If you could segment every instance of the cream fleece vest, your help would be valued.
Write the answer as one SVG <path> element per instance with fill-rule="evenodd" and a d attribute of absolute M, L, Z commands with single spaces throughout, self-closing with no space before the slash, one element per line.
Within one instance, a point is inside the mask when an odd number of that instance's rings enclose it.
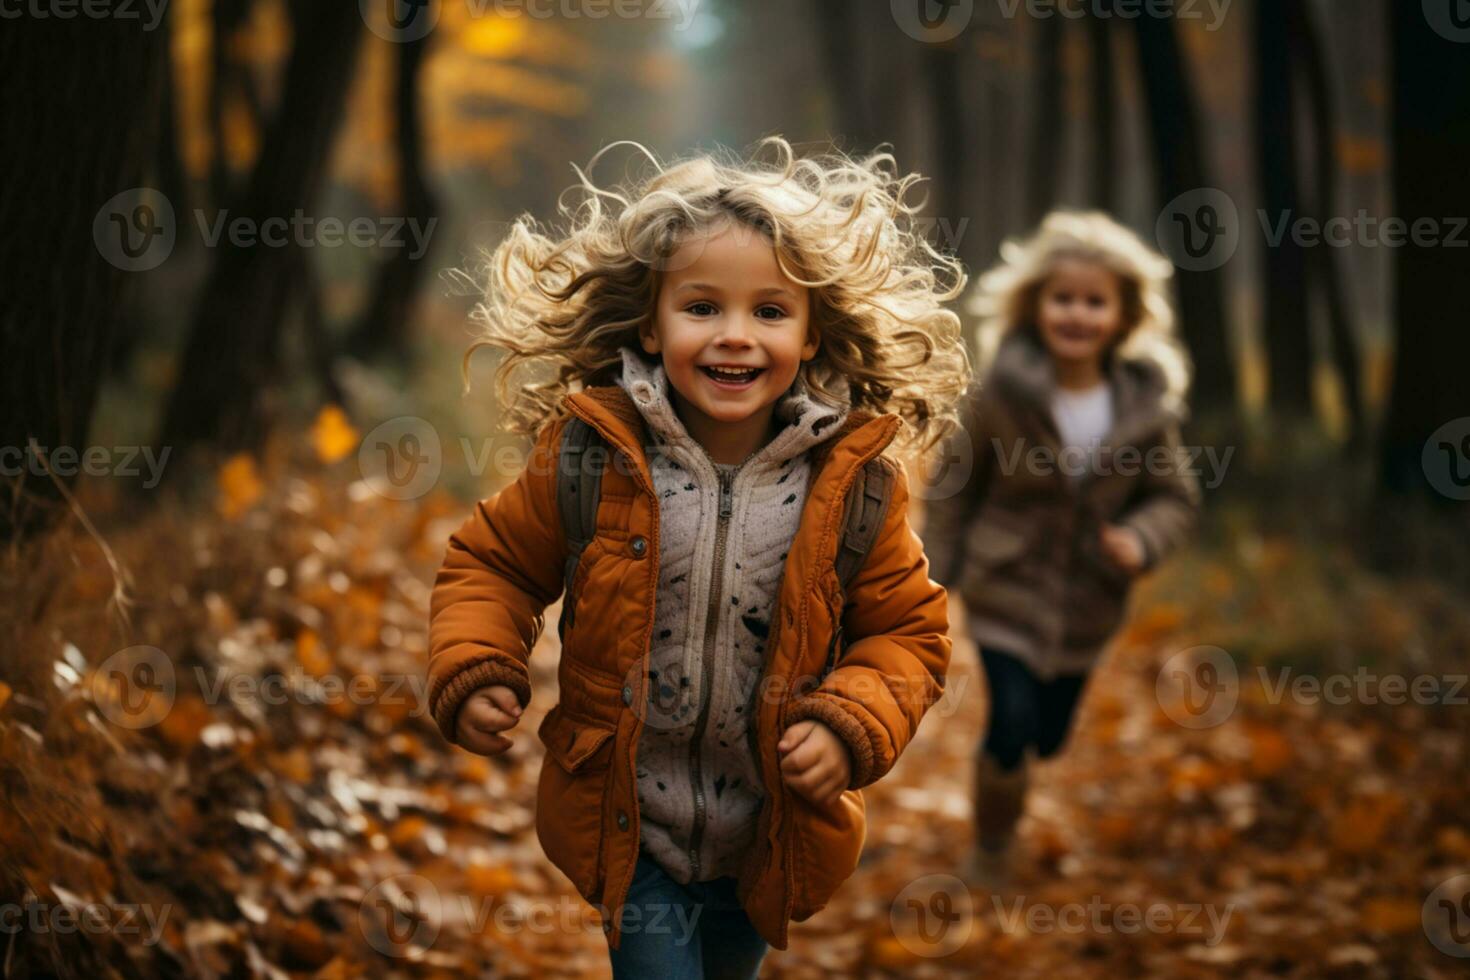
<path fill-rule="evenodd" d="M 808 450 L 838 430 L 849 409 L 819 401 L 799 377 L 776 404 L 776 418 L 785 424 L 765 446 L 737 465 L 716 464 L 687 431 L 675 411 L 664 366 L 630 346 L 622 348 L 623 372 L 617 383 L 627 391 L 653 433 L 649 463 L 659 507 L 660 568 L 643 729 L 637 751 L 637 782 L 642 845 L 664 870 L 681 883 L 737 874 L 741 859 L 750 851 L 765 792 L 754 750 L 753 716 L 771 617 L 789 547 L 796 534 L 811 475 Z"/>

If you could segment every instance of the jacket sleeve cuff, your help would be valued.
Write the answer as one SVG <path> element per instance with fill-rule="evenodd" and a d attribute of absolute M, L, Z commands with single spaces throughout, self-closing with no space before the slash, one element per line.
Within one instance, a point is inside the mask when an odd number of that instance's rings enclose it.
<path fill-rule="evenodd" d="M 810 720 L 820 721 L 837 734 L 848 748 L 852 763 L 852 771 L 848 787 L 854 789 L 867 785 L 872 779 L 874 755 L 871 742 L 862 723 L 840 704 L 838 699 L 818 692 L 793 702 L 787 713 L 787 728 L 799 721 Z"/>
<path fill-rule="evenodd" d="M 487 659 L 472 663 L 449 677 L 430 696 L 431 713 L 443 736 L 451 743 L 455 742 L 457 714 L 465 699 L 481 688 L 496 685 L 506 686 L 514 692 L 520 705 L 524 708 L 530 700 L 529 682 L 525 672 L 496 659 Z"/>

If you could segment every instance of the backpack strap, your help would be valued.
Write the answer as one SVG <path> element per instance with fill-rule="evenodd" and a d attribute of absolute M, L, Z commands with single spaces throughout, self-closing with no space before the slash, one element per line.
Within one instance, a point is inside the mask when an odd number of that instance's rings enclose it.
<path fill-rule="evenodd" d="M 892 469 L 894 464 L 880 456 L 869 461 L 861 468 L 848 493 L 842 539 L 834 564 L 839 581 L 845 593 L 851 580 L 861 568 L 883 524 L 892 496 L 895 475 Z"/>
<path fill-rule="evenodd" d="M 606 442 L 597 430 L 580 417 L 572 416 L 565 428 L 561 437 L 556 478 L 556 492 L 559 512 L 567 547 L 564 563 L 564 588 L 563 605 L 558 627 L 559 636 L 564 642 L 566 630 L 572 625 L 572 614 L 575 604 L 572 588 L 573 580 L 583 552 L 594 536 L 603 469 L 606 464 Z"/>
<path fill-rule="evenodd" d="M 572 593 L 573 581 L 583 553 L 596 535 L 596 522 L 603 472 L 612 461 L 612 449 L 600 432 L 580 417 L 573 415 L 565 426 L 560 442 L 556 480 L 557 503 L 567 547 L 564 563 L 564 589 L 562 610 L 557 633 L 564 642 L 566 630 L 573 626 L 575 597 Z M 653 437 L 644 424 L 639 430 L 646 457 L 654 451 Z"/>
<path fill-rule="evenodd" d="M 843 531 L 834 566 L 844 596 L 852 579 L 862 567 L 886 517 L 896 477 L 895 464 L 880 456 L 868 461 L 857 474 L 847 496 Z M 839 606 L 822 673 L 815 679 L 818 684 L 834 669 L 841 649 L 843 629 L 843 610 Z"/>

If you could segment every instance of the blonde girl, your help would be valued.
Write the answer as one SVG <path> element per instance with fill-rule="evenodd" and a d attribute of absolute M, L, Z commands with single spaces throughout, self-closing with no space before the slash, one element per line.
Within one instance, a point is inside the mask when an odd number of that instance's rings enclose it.
<path fill-rule="evenodd" d="M 897 176 L 891 155 L 798 157 L 784 139 L 770 137 L 747 159 L 708 153 L 663 166 L 621 187 L 599 187 L 582 172 L 560 232 L 520 218 L 488 260 L 479 346 L 503 351 L 496 387 L 507 425 L 535 440 L 531 462 L 509 487 L 481 503 L 451 541 L 431 599 L 430 705 L 446 737 L 475 753 L 500 754 L 532 694 L 526 664 L 545 606 L 563 597 L 559 700 L 537 730 L 548 752 L 538 785 L 537 832 L 547 855 L 602 914 L 615 976 L 754 976 L 769 945 L 786 948 L 788 923 L 815 914 L 856 866 L 865 830 L 860 789 L 889 771 L 942 687 L 950 649 L 945 598 L 907 521 L 907 479 L 883 454 L 891 444 L 929 446 L 950 429 L 970 371 L 957 317 L 942 306 L 963 288 L 963 272 L 919 236 L 908 195 L 917 176 Z M 572 569 L 557 492 L 561 440 L 577 420 L 613 452 L 603 469 L 593 537 Z M 891 488 L 860 570 L 843 586 L 834 571 L 851 489 L 861 473 Z"/>
<path fill-rule="evenodd" d="M 1000 262 L 980 279 L 972 310 L 980 317 L 978 378 L 962 406 L 963 429 L 947 442 L 945 457 L 952 463 L 930 483 L 924 537 L 936 579 L 960 594 L 992 695 L 988 726 L 977 760 L 975 875 L 992 885 L 1003 882 L 1028 782 L 1027 753 L 1050 758 L 1065 741 L 1085 680 L 1122 618 L 1131 582 L 1185 540 L 1194 522 L 1200 495 L 1196 479 L 1183 467 L 1178 443 L 1189 377 L 1189 361 L 1176 339 L 1165 287 L 1173 267 L 1105 213 L 1055 212 L 1028 239 L 1006 243 Z"/>

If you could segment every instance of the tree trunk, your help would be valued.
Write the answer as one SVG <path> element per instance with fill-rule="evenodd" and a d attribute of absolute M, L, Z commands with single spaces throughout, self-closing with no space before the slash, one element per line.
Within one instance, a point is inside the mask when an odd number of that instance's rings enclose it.
<path fill-rule="evenodd" d="M 1459 437 L 1444 441 L 1448 445 L 1429 445 L 1431 436 L 1448 423 L 1470 417 L 1470 388 L 1465 369 L 1470 363 L 1470 333 L 1465 323 L 1466 231 L 1454 226 L 1470 213 L 1470 185 L 1464 173 L 1470 153 L 1470 49 L 1436 32 L 1418 4 L 1388 3 L 1393 55 L 1392 104 L 1393 214 L 1412 229 L 1417 221 L 1427 222 L 1445 240 L 1458 233 L 1459 247 L 1415 241 L 1411 233 L 1402 247 L 1395 248 L 1397 346 L 1392 393 L 1381 441 L 1381 482 L 1385 492 L 1449 503 L 1470 469 L 1470 450 Z M 1442 490 L 1426 479 L 1425 456 L 1442 463 L 1441 475 L 1452 482 Z"/>
<path fill-rule="evenodd" d="M 219 240 L 164 417 L 161 442 L 174 448 L 176 460 L 201 442 L 214 441 L 226 451 L 252 446 L 263 436 L 270 412 L 267 406 L 277 373 L 281 335 L 291 297 L 297 294 L 300 265 L 298 236 L 293 227 L 284 233 L 282 246 L 232 244 L 226 234 Z M 291 222 L 298 213 L 308 216 L 326 175 L 326 165 L 355 65 L 362 20 L 352 4 L 323 3 L 300 7 L 294 14 L 294 44 L 287 64 L 279 107 L 266 128 L 258 161 L 227 218 L 231 222 L 243 217 L 259 230 L 268 219 Z"/>
<path fill-rule="evenodd" d="M 1194 101 L 1172 19 L 1152 16 L 1134 17 L 1139 60 L 1151 132 L 1151 145 L 1163 204 L 1187 192 L 1209 186 Z M 1176 276 L 1182 336 L 1194 359 L 1195 371 L 1193 400 L 1197 408 L 1233 408 L 1235 395 L 1234 373 L 1228 341 L 1224 286 L 1220 270 L 1193 271 L 1178 269 Z"/>
<path fill-rule="evenodd" d="M 947 42 L 927 45 L 923 53 L 923 67 L 930 94 L 933 174 L 930 210 L 937 223 L 930 241 L 940 248 L 967 258 L 964 245 L 970 238 L 966 198 L 972 175 L 968 173 L 967 128 L 960 69 L 959 38 Z"/>
<path fill-rule="evenodd" d="M 362 359 L 388 353 L 401 358 L 407 356 L 409 348 L 407 328 L 425 265 L 426 254 L 415 255 L 415 240 L 405 226 L 402 245 L 392 251 L 379 270 L 364 316 L 353 332 L 350 349 Z M 437 203 L 426 179 L 419 100 L 419 80 L 428 45 L 428 36 L 398 44 L 397 77 L 394 92 L 394 113 L 397 124 L 396 136 L 398 197 L 403 212 L 395 217 L 414 222 L 427 232 L 437 216 Z"/>
<path fill-rule="evenodd" d="M 1320 28 L 1307 2 L 1292 0 L 1287 5 L 1288 29 L 1299 45 L 1300 68 L 1307 98 L 1306 118 L 1313 122 L 1313 174 L 1309 212 L 1323 220 L 1333 214 L 1338 175 L 1336 142 L 1338 130 L 1336 107 L 1332 98 Z M 1333 364 L 1341 385 L 1346 416 L 1346 449 L 1354 454 L 1363 447 L 1366 423 L 1362 389 L 1361 362 L 1355 326 L 1341 271 L 1338 248 L 1321 245 L 1308 252 L 1309 271 L 1323 299 L 1327 315 Z"/>
<path fill-rule="evenodd" d="M 2 130 L 10 179 L 0 193 L 0 263 L 9 286 L 0 291 L 0 343 L 5 353 L 0 398 L 0 445 L 6 453 L 0 514 L 0 538 L 19 537 L 44 528 L 62 495 L 45 468 L 26 453 L 31 440 L 48 454 L 62 446 L 84 453 L 112 336 L 126 323 L 126 294 L 142 271 L 124 271 L 128 251 L 146 257 L 164 241 L 155 235 L 162 216 L 136 211 L 137 199 L 114 197 L 144 183 L 153 160 L 166 55 L 162 32 L 142 30 L 143 20 L 50 17 L 7 23 L 0 35 L 0 62 L 11 76 Z M 47 465 L 63 486 L 73 482 L 79 461 L 54 458 Z"/>
<path fill-rule="evenodd" d="M 1026 159 L 1027 185 L 1026 196 L 1027 206 L 1026 221 L 1029 226 L 1037 225 L 1058 202 L 1060 186 L 1062 136 L 1066 124 L 1062 101 L 1061 54 L 1063 19 L 1059 13 L 1053 12 L 1036 20 L 1032 77 L 1035 99 L 1032 109 Z"/>
<path fill-rule="evenodd" d="M 1307 251 L 1289 231 L 1290 225 L 1304 217 L 1299 201 L 1293 83 L 1288 8 L 1301 0 L 1262 0 L 1254 5 L 1256 37 L 1253 79 L 1256 126 L 1256 161 L 1264 211 L 1271 229 L 1287 228 L 1276 242 L 1267 241 L 1262 251 L 1262 329 L 1269 362 L 1269 397 L 1272 410 L 1283 419 L 1306 419 L 1312 415 L 1312 351 L 1307 299 Z"/>
<path fill-rule="evenodd" d="M 1091 110 L 1090 121 L 1093 165 L 1089 174 L 1089 199 L 1094 206 L 1115 215 L 1118 207 L 1118 186 L 1114 176 L 1117 163 L 1116 136 L 1117 98 L 1112 40 L 1112 17 L 1104 15 L 1106 11 L 1099 10 L 1089 19 L 1088 26 L 1091 54 Z"/>
<path fill-rule="evenodd" d="M 847 149 L 868 153 L 880 139 L 872 106 L 867 96 L 863 60 L 853 55 L 864 41 L 865 21 L 847 0 L 813 0 L 811 11 L 814 22 L 814 31 L 822 46 L 823 68 L 828 80 L 828 88 L 835 112 L 835 122 L 839 135 L 848 142 Z"/>

